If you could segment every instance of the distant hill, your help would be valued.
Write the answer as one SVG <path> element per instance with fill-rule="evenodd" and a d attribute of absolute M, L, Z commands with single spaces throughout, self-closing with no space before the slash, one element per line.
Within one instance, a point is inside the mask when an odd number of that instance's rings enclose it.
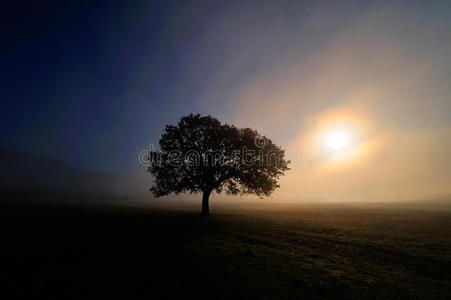
<path fill-rule="evenodd" d="M 108 173 L 94 172 L 74 167 L 61 160 L 37 155 L 17 152 L 6 150 L 0 150 L 0 195 L 2 201 L 15 200 L 19 199 L 24 200 L 78 201 L 103 202 L 124 199 L 141 197 L 145 196 L 150 197 L 149 188 L 149 183 L 137 178 L 117 173 Z"/>

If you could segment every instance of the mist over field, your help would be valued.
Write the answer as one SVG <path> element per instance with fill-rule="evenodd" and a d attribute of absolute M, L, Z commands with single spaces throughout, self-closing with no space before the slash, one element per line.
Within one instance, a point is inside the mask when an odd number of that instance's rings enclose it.
<path fill-rule="evenodd" d="M 282 188 L 273 195 L 295 201 L 300 198 L 322 198 L 334 201 L 391 201 L 434 197 L 450 194 L 451 130 L 449 115 L 451 107 L 449 79 L 451 44 L 447 14 L 449 8 L 445 2 L 432 2 L 426 9 L 418 3 L 388 3 L 383 1 L 369 4 L 355 3 L 351 6 L 317 2 L 304 11 L 308 15 L 301 19 L 289 6 L 273 3 L 265 5 L 256 13 L 251 6 L 244 5 L 233 27 L 246 29 L 227 34 L 230 27 L 225 25 L 235 10 L 225 10 L 202 37 L 207 44 L 227 59 L 215 73 L 219 78 L 212 87 L 207 87 L 201 96 L 209 110 L 221 103 L 227 113 L 224 118 L 240 125 L 260 128 L 266 135 L 278 137 L 278 142 L 287 147 L 288 153 L 300 153 L 301 159 L 299 166 L 294 165 L 281 182 Z M 355 156 L 342 163 L 328 161 L 328 157 L 318 157 L 314 141 L 324 128 L 337 123 L 351 123 L 360 134 Z M 244 80 L 233 86 L 229 83 L 242 74 L 244 66 L 250 66 Z"/>
<path fill-rule="evenodd" d="M 42 0 L 1 3 L 0 16 L 2 44 L 0 51 L 0 223 L 2 242 L 0 249 L 0 297 L 7 299 L 346 299 L 451 299 L 451 1 L 290 0 L 226 1 L 218 0 L 66 1 Z"/>

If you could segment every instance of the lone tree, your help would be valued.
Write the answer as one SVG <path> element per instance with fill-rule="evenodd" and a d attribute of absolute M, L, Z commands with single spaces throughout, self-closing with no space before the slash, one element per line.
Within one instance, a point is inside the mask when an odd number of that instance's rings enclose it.
<path fill-rule="evenodd" d="M 268 196 L 278 187 L 277 180 L 287 170 L 289 161 L 285 160 L 285 151 L 275 144 L 268 138 L 249 128 L 238 128 L 232 125 L 222 124 L 214 117 L 191 114 L 181 118 L 177 126 L 166 125 L 160 141 L 160 150 L 150 152 L 149 159 L 150 165 L 148 170 L 155 178 L 155 182 L 151 190 L 155 197 L 167 196 L 171 193 L 178 194 L 184 192 L 195 193 L 202 192 L 202 214 L 209 214 L 209 196 L 214 191 L 218 193 L 224 192 L 232 195 L 255 194 L 261 197 Z"/>

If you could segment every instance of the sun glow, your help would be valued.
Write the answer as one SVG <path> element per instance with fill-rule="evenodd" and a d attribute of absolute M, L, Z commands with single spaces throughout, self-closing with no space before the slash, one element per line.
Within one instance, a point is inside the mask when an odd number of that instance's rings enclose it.
<path fill-rule="evenodd" d="M 358 128 L 349 125 L 345 126 L 342 124 L 330 124 L 318 134 L 319 142 L 317 150 L 325 161 L 333 161 L 347 159 L 354 157 L 355 158 L 358 151 L 359 146 L 360 142 L 358 134 Z"/>
<path fill-rule="evenodd" d="M 326 145 L 329 149 L 334 150 L 342 150 L 347 148 L 350 144 L 350 137 L 347 133 L 343 132 L 330 132 L 326 137 Z"/>
<path fill-rule="evenodd" d="M 365 109 L 360 106 L 355 105 L 338 109 L 331 109 L 319 114 L 305 123 L 303 130 L 296 139 L 296 141 L 293 145 L 292 151 L 303 151 L 304 158 L 314 163 L 317 171 L 325 172 L 346 168 L 351 168 L 357 165 L 364 164 L 380 147 L 383 140 L 381 136 L 376 135 L 374 124 L 370 115 Z"/>

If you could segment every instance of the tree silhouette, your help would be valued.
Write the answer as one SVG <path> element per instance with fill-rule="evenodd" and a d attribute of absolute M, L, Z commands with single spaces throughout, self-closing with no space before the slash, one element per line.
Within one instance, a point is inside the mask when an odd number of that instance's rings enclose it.
<path fill-rule="evenodd" d="M 202 214 L 209 214 L 209 197 L 212 192 L 232 194 L 254 194 L 260 197 L 268 196 L 278 187 L 277 180 L 288 168 L 288 162 L 285 158 L 284 150 L 275 144 L 268 138 L 249 128 L 238 128 L 232 125 L 222 124 L 214 117 L 191 114 L 181 118 L 177 126 L 166 125 L 160 141 L 160 150 L 150 152 L 149 159 L 150 163 L 149 171 L 155 178 L 154 186 L 150 189 L 156 197 L 164 196 L 173 193 L 178 194 L 182 192 L 197 193 L 202 191 Z"/>

